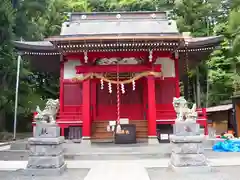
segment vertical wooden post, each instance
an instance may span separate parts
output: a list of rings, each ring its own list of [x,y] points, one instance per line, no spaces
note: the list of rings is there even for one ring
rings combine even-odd
[[[60,83],[59,98],[60,108],[60,112],[63,112],[64,110],[64,61],[62,61],[60,65]]]
[[[179,76],[179,58],[177,57],[174,58],[175,62],[174,60],[175,75],[175,95],[176,97],[180,97],[180,93],[179,80],[180,79]]]
[[[64,129],[64,127],[61,127],[61,136],[65,136]]]
[[[91,92],[90,79],[86,79],[88,80],[83,81],[83,89],[82,94],[83,92],[83,109],[82,113],[83,119],[83,127],[82,131],[83,139],[86,140],[90,140],[91,132],[91,117],[90,119],[91,111],[90,107],[91,103],[90,94]]]
[[[201,94],[201,90],[199,76],[199,68],[197,65],[196,70],[196,97],[197,95],[196,99],[197,103],[197,107],[200,108],[201,106],[201,96],[200,98]]]
[[[155,77],[153,76],[149,76],[147,77],[147,81],[148,99],[148,133],[149,143],[152,143],[153,141],[157,141],[156,134],[156,105],[155,88]]]

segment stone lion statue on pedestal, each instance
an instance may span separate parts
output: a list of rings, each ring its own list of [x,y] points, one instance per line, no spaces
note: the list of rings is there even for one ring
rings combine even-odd
[[[196,111],[196,104],[193,104],[192,108],[190,109],[187,104],[188,104],[184,97],[180,97],[178,98],[174,97],[173,100],[173,106],[175,111],[177,115],[176,121],[181,121],[196,122],[198,115]]]
[[[33,118],[37,121],[36,122],[48,123],[55,124],[56,122],[56,116],[58,112],[59,108],[59,101],[57,98],[56,100],[52,99],[48,99],[48,100],[45,107],[42,112],[39,106],[38,105],[36,109],[37,115]]]

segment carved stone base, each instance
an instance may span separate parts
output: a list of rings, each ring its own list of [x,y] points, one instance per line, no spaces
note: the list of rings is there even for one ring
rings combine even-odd
[[[43,169],[47,168],[45,169],[52,168],[57,168],[61,167],[64,163],[64,156],[62,153],[61,155],[53,156],[31,156],[29,157],[28,162],[27,168],[38,168]]]
[[[159,142],[157,138],[157,136],[149,136],[148,139],[148,144],[151,144],[149,145],[154,144],[152,145],[156,144],[159,144]]]
[[[172,143],[173,148],[172,151],[173,153],[180,154],[203,154],[204,152],[204,148],[203,143]]]
[[[175,135],[171,135],[170,138],[171,143],[173,147],[171,156],[170,161],[170,166],[172,170],[177,171],[184,172],[182,171],[189,172],[196,171],[205,172],[205,171],[209,172],[209,167],[207,163],[207,160],[204,154],[204,146],[203,148],[204,135],[183,136]]]
[[[192,173],[208,173],[213,171],[214,169],[210,166],[209,165],[203,166],[193,166],[183,167],[179,167],[175,166],[170,163],[168,167],[168,169],[174,172],[179,173],[187,173],[185,174]]]
[[[207,165],[207,161],[205,155],[203,154],[180,154],[172,153],[170,162],[171,162],[172,165],[179,167],[197,166],[205,166]]]
[[[179,143],[203,143],[203,142],[205,138],[205,136],[204,135],[192,136],[182,136],[170,135],[170,142],[174,143],[172,144]]]
[[[175,122],[177,123],[173,125],[173,134],[177,136],[189,136],[200,135],[200,125],[194,122],[191,122],[181,121],[179,122]]]
[[[58,176],[63,174],[67,168],[67,166],[65,162],[63,165],[58,168],[46,168],[42,169],[38,168],[28,168],[24,170],[24,175],[29,176]]]
[[[51,138],[59,137],[60,135],[60,126],[59,128],[57,124],[50,124],[39,122],[37,122],[36,125],[34,135],[34,137],[39,138],[37,137],[48,138],[50,137]]]
[[[64,137],[59,137],[59,133],[60,129],[55,125],[50,124],[49,126],[46,124],[38,124],[36,129],[38,129],[38,131],[36,131],[35,137],[31,138],[30,137],[28,141],[29,145],[29,157],[27,167],[25,170],[25,174],[28,175],[61,175],[64,171],[66,169],[66,165],[64,160],[63,149]]]

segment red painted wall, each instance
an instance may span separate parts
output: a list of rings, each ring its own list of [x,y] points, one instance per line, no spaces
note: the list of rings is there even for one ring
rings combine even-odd
[[[175,98],[175,78],[166,78],[163,80],[156,80],[155,83],[156,99],[156,103],[159,104],[172,104],[173,98],[174,96]]]
[[[82,85],[78,83],[71,84],[67,83],[66,82],[63,86],[64,90],[63,100],[64,104],[63,108],[63,112],[76,112],[81,111],[82,101]]]
[[[156,91],[156,119],[159,120],[165,120],[172,119],[176,117],[175,112],[172,105],[173,97],[175,97],[176,89],[176,85],[175,78],[166,78],[162,80],[158,79],[157,78],[155,87]]]

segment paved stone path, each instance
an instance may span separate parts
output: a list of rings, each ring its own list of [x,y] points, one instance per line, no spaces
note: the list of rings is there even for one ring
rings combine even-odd
[[[171,147],[170,144],[147,145],[145,144],[128,145],[116,146],[107,144],[105,148],[103,145],[93,145],[89,147],[83,146],[82,144],[70,143],[64,143],[65,155],[65,160],[128,160],[151,159],[155,159],[170,158],[170,151]],[[0,148],[0,160],[9,161],[9,160],[13,161],[17,161],[21,160],[25,161],[28,160],[28,150],[20,150],[14,149],[16,150],[9,149],[10,146],[5,146]],[[240,157],[240,153],[232,152],[226,153],[214,152],[211,150],[205,150],[205,154],[207,158],[227,158],[232,157],[230,158]],[[18,145],[21,146],[23,145]],[[23,147],[19,148],[20,149]]]
[[[137,163],[132,162],[130,163],[113,162],[111,163],[103,163],[91,169],[88,174],[84,180],[129,180],[150,180],[148,174],[147,170],[144,167]]]
[[[139,165],[145,168],[163,168],[168,167],[169,160],[170,159],[167,158],[163,159],[150,159],[130,160],[80,160],[66,161],[68,169],[91,168],[93,168],[101,166],[103,164],[107,166],[111,166],[113,164],[117,164],[121,163],[128,164],[134,163],[135,165]],[[210,165],[215,167],[228,166],[240,166],[240,157],[236,157],[234,158],[225,158],[209,159],[209,163]],[[27,161],[0,161],[0,171],[14,171],[19,169],[23,169],[27,166]]]
[[[240,179],[239,176],[238,172],[240,171],[240,167],[239,166],[235,166],[235,167],[220,167],[213,169],[213,172],[207,173],[198,173],[188,174],[174,173],[164,168],[153,168],[147,169],[150,180],[238,180]]]
[[[0,180],[84,180],[84,179],[87,175],[89,171],[89,169],[70,169],[72,170],[68,170],[61,176],[54,176],[56,177],[50,176],[41,176],[37,177],[33,176],[24,176],[22,171],[17,171],[9,173],[8,171],[0,171]],[[100,180],[99,178],[98,180]]]
[[[0,151],[2,151],[10,149],[10,145],[1,144],[3,145],[1,145],[0,143]]]
[[[165,168],[146,168],[148,169],[143,168],[138,165],[134,165],[134,163],[126,164],[103,164],[97,167],[93,168],[89,171],[89,169],[69,169],[61,176],[54,177],[52,176],[44,176],[39,177],[31,176],[31,177],[23,175],[22,171],[8,172],[10,171],[0,171],[0,180],[60,180],[107,180],[111,178],[111,180],[154,180],[240,180],[239,176],[240,166],[224,167],[220,167],[216,168],[213,172],[208,173],[204,173],[198,174],[199,173],[190,174],[186,174],[176,173],[172,172]],[[108,166],[111,165],[111,167]]]
[[[160,158],[155,154],[169,151],[169,145],[160,145],[156,147],[152,146],[142,147],[134,146],[136,147],[108,147],[107,153],[105,148],[95,147],[97,148],[82,148],[81,146],[73,145],[67,145],[68,150],[72,153],[79,153],[79,157],[87,156],[85,158],[96,157],[92,159],[66,160],[69,170],[62,176],[58,177],[29,177],[23,176],[22,170],[19,170],[25,168],[27,164],[27,160],[17,161],[9,161],[8,157],[5,161],[0,161],[0,180],[77,180],[135,180],[133,179],[142,180],[215,180],[240,180],[238,173],[240,170],[240,153],[222,153],[221,155],[218,153],[206,153],[209,160],[209,164],[216,167],[214,172],[202,174],[177,174],[169,171],[165,168],[168,166],[169,158]],[[122,155],[119,157],[119,153],[128,155],[133,153],[135,157],[134,159],[124,159]],[[9,146],[0,148],[1,153],[7,149],[9,149]],[[147,158],[150,153],[154,154],[154,158]],[[19,156],[20,157],[22,153],[16,151],[14,154]],[[112,157],[109,159],[103,159],[103,155]],[[6,157],[10,156],[10,158],[13,154],[6,152]],[[138,158],[144,153],[145,158]],[[220,166],[226,166],[224,167],[218,167]],[[98,161],[97,157],[99,156]]]

